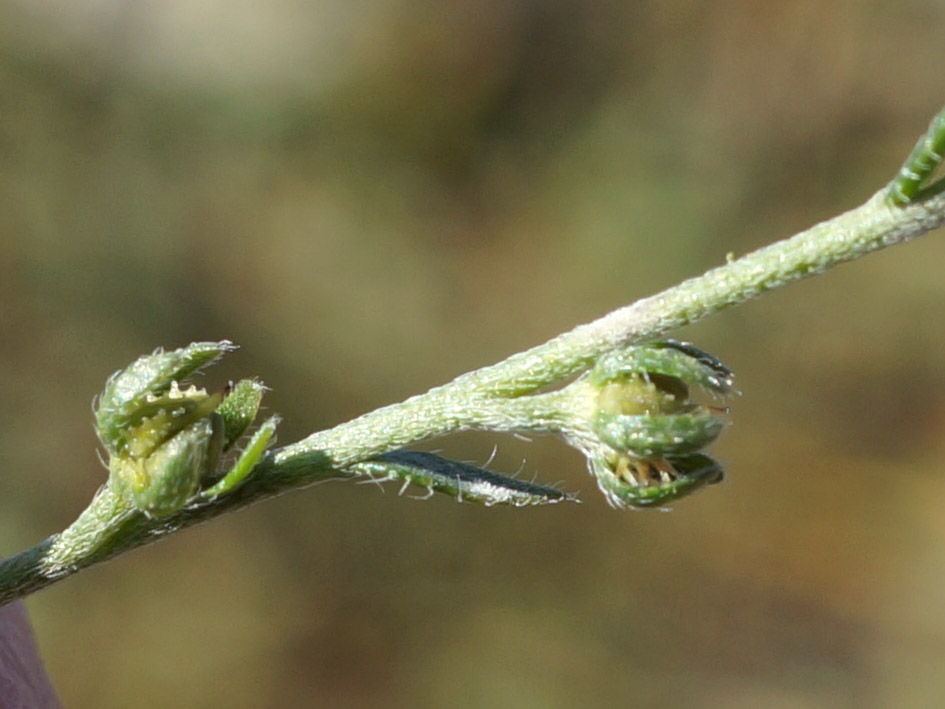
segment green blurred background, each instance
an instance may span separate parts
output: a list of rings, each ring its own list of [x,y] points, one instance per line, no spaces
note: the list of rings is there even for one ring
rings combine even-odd
[[[244,347],[211,374],[208,383],[257,374],[273,389],[265,403],[285,417],[279,440],[286,443],[486,364],[859,203],[889,180],[945,96],[941,63],[945,5],[929,0],[584,2],[580,1],[172,0],[154,3],[2,0],[0,15],[0,553],[13,554],[70,523],[104,479],[88,407],[109,373],[157,346],[228,337]],[[734,425],[715,448],[729,479],[667,512],[613,512],[598,494],[580,456],[557,441],[467,434],[429,444],[454,458],[483,462],[498,445],[493,467],[581,491],[584,504],[533,509],[486,509],[438,497],[422,503],[373,486],[333,483],[270,501],[81,574],[27,601],[50,672],[68,707],[551,707],[594,706],[807,707],[934,706],[945,694],[945,330],[945,235],[939,233],[778,293],[679,333],[732,365],[744,395],[733,404]]]

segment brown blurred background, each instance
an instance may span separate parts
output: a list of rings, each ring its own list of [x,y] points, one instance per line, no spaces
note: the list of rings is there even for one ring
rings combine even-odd
[[[941,62],[945,5],[927,0],[589,2],[578,0],[111,2],[1,0],[0,10],[0,553],[9,556],[70,523],[103,480],[88,406],[109,373],[146,351],[202,339],[231,338],[244,348],[212,373],[210,383],[257,374],[273,389],[265,403],[284,416],[283,444],[502,357],[862,202],[891,177],[945,96]],[[68,707],[570,707],[574,706],[827,707],[934,706],[945,696],[945,285],[945,234],[938,233],[773,295],[680,333],[732,365],[745,395],[733,403],[734,424],[714,450],[729,471],[728,482],[678,504],[673,512],[613,512],[597,492],[579,455],[558,442],[468,434],[429,444],[452,457],[482,462],[498,444],[494,466],[582,492],[583,504],[524,510],[486,509],[438,497],[422,503],[368,486],[336,483],[285,496],[98,567],[31,598],[27,603],[54,682]]]

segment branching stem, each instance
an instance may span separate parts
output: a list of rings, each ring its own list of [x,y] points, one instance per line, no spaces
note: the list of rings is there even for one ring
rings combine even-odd
[[[945,224],[945,196],[936,184],[922,190],[945,148],[945,112],[938,115],[894,182],[859,207],[789,238],[736,259],[655,295],[618,310],[492,366],[473,371],[428,392],[369,413],[266,455],[243,484],[220,498],[191,505],[167,517],[150,517],[129,507],[107,487],[99,491],[86,511],[67,530],[0,564],[0,604],[10,602],[85,568],[184,528],[262,500],[327,479],[382,475],[410,481],[410,461],[377,457],[425,439],[467,429],[498,431],[556,431],[554,407],[543,407],[547,399],[534,394],[592,366],[599,357],[618,346],[650,340],[773,290],[889,246],[907,241]],[[449,480],[463,482],[459,471],[452,478],[427,483],[431,489],[460,489]]]

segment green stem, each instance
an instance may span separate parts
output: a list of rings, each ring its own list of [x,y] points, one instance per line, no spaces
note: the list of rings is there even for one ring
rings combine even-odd
[[[918,236],[945,223],[945,195],[898,208],[886,204],[883,190],[863,205],[797,235],[758,250],[568,332],[495,365],[464,374],[452,382],[405,401],[372,412],[281,449],[276,458],[282,464],[298,456],[320,450],[339,466],[420,440],[470,427],[469,421],[484,398],[522,396],[558,382],[589,367],[603,354],[619,346],[654,339],[665,333],[757,297],[766,292],[821,273],[837,265]]]
[[[935,194],[897,207],[887,202],[885,189],[859,207],[786,240],[770,245],[557,337],[548,342],[399,403],[372,412],[267,455],[242,485],[215,500],[195,504],[165,518],[151,518],[129,509],[106,489],[97,495],[90,506],[68,530],[0,564],[0,603],[9,602],[90,566],[190,526],[262,500],[327,479],[371,475],[410,481],[417,471],[410,461],[376,461],[377,457],[418,441],[466,429],[542,432],[561,429],[553,411],[544,408],[552,399],[527,395],[556,384],[592,365],[600,356],[618,346],[657,338],[665,333],[868,253],[915,238],[945,223],[945,194]],[[945,133],[940,115],[932,124]],[[928,150],[938,150],[939,144],[933,141]]]

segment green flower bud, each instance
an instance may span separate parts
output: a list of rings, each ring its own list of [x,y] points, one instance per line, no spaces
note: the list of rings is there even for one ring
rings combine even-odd
[[[145,458],[133,458],[121,457],[114,459],[112,474],[116,483],[130,498],[136,508],[151,516],[161,517],[171,514],[182,508],[193,498],[219,458],[219,443],[222,439],[222,419],[215,415],[203,419],[180,431]],[[213,455],[214,445],[217,450]]]
[[[152,354],[143,356],[110,378],[96,404],[96,429],[109,454],[123,454],[141,455],[148,446],[154,447],[214,409],[220,402],[202,404],[207,398],[206,392],[195,388],[182,393],[179,383],[235,348],[229,341],[197,343],[169,352],[159,350]],[[139,448],[135,451],[130,450],[133,445]]]
[[[109,485],[132,506],[150,516],[168,516],[190,503],[206,499],[201,493],[208,485],[213,485],[214,497],[227,492],[243,482],[265,451],[274,434],[276,418],[270,420],[228,473],[217,471],[221,456],[234,445],[255,420],[265,386],[253,380],[244,380],[222,392],[211,394],[182,380],[235,348],[228,342],[198,343],[170,352],[159,351],[141,358],[109,379],[96,407],[96,429],[109,455]]]
[[[691,400],[691,388],[696,387],[717,398],[734,392],[733,373],[714,357],[687,343],[665,340],[617,350],[601,358],[584,380],[592,389],[588,431],[573,437],[588,455],[590,469],[611,504],[618,507],[657,506],[680,498],[704,486],[722,480],[723,470],[716,462],[699,452],[715,440],[727,424],[723,416],[728,410]]]

